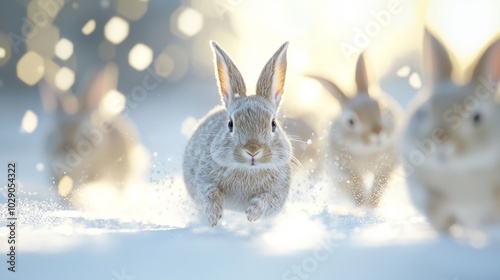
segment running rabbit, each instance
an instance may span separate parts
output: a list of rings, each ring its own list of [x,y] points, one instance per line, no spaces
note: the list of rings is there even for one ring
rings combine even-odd
[[[254,221],[264,216],[275,214],[283,208],[291,184],[291,146],[286,134],[281,128],[278,119],[278,110],[284,90],[287,61],[286,54],[288,43],[283,44],[266,64],[257,82],[256,95],[247,96],[245,84],[240,73],[228,55],[215,42],[211,42],[215,58],[215,74],[218,84],[219,91],[224,107],[219,106],[206,115],[189,141],[185,150],[183,166],[184,179],[188,192],[193,199],[205,212],[211,225],[215,227],[222,216],[224,207],[246,212],[248,221]]]
[[[431,225],[439,232],[449,232],[451,227],[456,224],[469,228],[477,229],[500,221],[500,108],[494,99],[497,94],[496,88],[500,79],[500,39],[493,43],[482,55],[473,71],[469,82],[460,86],[451,80],[452,66],[449,54],[439,41],[426,29],[424,39],[424,66],[430,80],[427,89],[428,98],[416,107],[408,122],[401,146],[403,159],[406,163],[407,181],[411,197],[414,203],[427,217]]]
[[[58,93],[46,84],[41,86],[41,94],[46,103],[58,104],[56,115],[56,128],[48,137],[48,150],[52,172],[57,186],[59,195],[68,200],[73,200],[75,194],[88,184],[94,182],[106,182],[121,189],[129,179],[145,171],[147,164],[147,152],[141,144],[134,126],[132,122],[120,114],[112,107],[119,103],[119,99],[108,98],[107,102],[102,102],[106,95],[112,93],[116,86],[118,71],[116,66],[109,64],[98,73],[86,92],[78,97],[70,93]],[[115,97],[120,94],[115,92]]]
[[[326,79],[315,76],[308,76],[317,80],[337,99],[341,106],[341,114],[333,120],[330,128],[328,146],[329,156],[331,160],[327,169],[332,171],[336,184],[359,206],[366,204],[374,208],[378,206],[391,174],[398,165],[398,159],[395,144],[399,130],[398,123],[401,114],[401,108],[396,102],[381,93],[375,98],[373,87],[369,89],[370,83],[369,74],[365,62],[365,58],[362,52],[357,61],[355,79],[357,87],[357,94],[350,98],[332,82]],[[364,183],[365,176],[369,173],[373,174],[373,185],[368,195]]]

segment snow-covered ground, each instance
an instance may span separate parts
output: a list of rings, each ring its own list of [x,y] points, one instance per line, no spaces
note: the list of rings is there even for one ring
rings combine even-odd
[[[44,114],[38,98],[0,100],[11,120],[2,122],[4,135],[0,140],[1,162],[16,161],[18,166],[19,190],[16,273],[7,272],[7,265],[6,190],[4,182],[0,191],[0,252],[4,257],[0,269],[0,279],[314,279],[500,279],[500,239],[496,233],[469,233],[466,237],[454,239],[438,235],[431,230],[424,217],[416,213],[408,199],[403,179],[397,176],[393,180],[379,210],[357,209],[335,191],[324,174],[309,179],[300,168],[296,168],[293,186],[285,210],[277,217],[252,223],[247,222],[243,213],[226,211],[219,227],[211,228],[205,220],[200,220],[184,188],[180,166],[183,147],[188,139],[183,134],[182,126],[189,126],[189,117],[197,119],[219,102],[214,84],[187,83],[169,88],[175,95],[152,91],[142,105],[128,113],[134,121],[151,156],[151,171],[144,182],[133,184],[122,198],[108,199],[92,209],[82,210],[73,209],[60,202],[55,194],[44,152],[44,141],[52,125],[52,117]],[[20,120],[27,109],[32,109],[39,118],[38,128],[31,134],[19,132]],[[205,102],[192,102],[201,92],[208,92]]]
[[[313,74],[332,78],[345,90],[353,89],[355,57],[350,48],[366,49],[376,76],[385,90],[405,108],[422,84],[421,49],[424,25],[436,29],[459,62],[458,75],[472,62],[479,51],[499,30],[498,2],[461,0],[423,1],[414,0],[342,1],[252,0],[135,1],[149,7],[143,18],[130,20],[130,37],[113,47],[104,37],[104,26],[112,16],[119,15],[116,5],[134,1],[37,1],[41,3],[67,3],[52,23],[60,29],[50,29],[54,34],[41,32],[26,43],[28,50],[40,52],[48,64],[46,76],[54,76],[59,67],[66,66],[76,73],[74,88],[84,88],[85,69],[105,61],[114,61],[120,69],[119,89],[128,96],[131,88],[138,85],[155,65],[142,72],[132,68],[127,60],[132,47],[139,42],[150,46],[156,60],[160,57],[168,77],[126,113],[134,123],[151,160],[149,170],[142,180],[131,182],[124,193],[98,192],[87,209],[73,208],[62,202],[51,179],[51,164],[47,157],[47,142],[55,119],[42,108],[37,86],[29,87],[17,78],[16,65],[25,53],[23,41],[12,53],[4,44],[8,33],[22,34],[24,15],[37,10],[26,0],[2,4],[0,26],[0,226],[0,279],[144,280],[157,279],[290,279],[422,279],[429,280],[500,279],[500,227],[484,233],[455,231],[456,238],[436,234],[409,201],[403,176],[394,176],[378,210],[356,208],[334,189],[328,176],[321,172],[312,177],[302,168],[295,168],[292,188],[285,209],[277,217],[249,223],[243,213],[226,211],[219,225],[213,228],[200,218],[184,187],[181,166],[183,150],[194,123],[220,102],[212,72],[212,58],[208,42],[215,39],[230,54],[241,71],[250,92],[264,63],[283,42],[290,41],[284,115],[312,126],[338,110],[338,105],[302,75]],[[8,271],[9,235],[7,215],[7,163],[13,161],[17,164],[18,187],[17,192],[16,273]],[[63,37],[73,42],[75,51],[67,62],[53,56],[51,46]],[[33,133],[21,132],[21,122],[27,110],[31,110],[39,121]],[[96,31],[87,37],[81,28],[92,19],[97,24]],[[133,5],[124,11],[133,15],[145,12]],[[304,162],[303,167],[313,167],[321,164]],[[302,135],[302,146],[308,146],[307,139]]]

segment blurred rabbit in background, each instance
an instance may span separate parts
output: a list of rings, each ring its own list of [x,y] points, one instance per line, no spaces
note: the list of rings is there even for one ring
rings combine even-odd
[[[500,80],[500,39],[493,42],[482,54],[476,65],[472,67],[471,78],[467,83],[459,85],[452,80],[451,76],[453,69],[450,56],[441,42],[430,32],[426,29],[424,40],[424,64],[428,80],[428,85],[424,92],[428,98],[415,106],[408,123],[401,145],[403,159],[406,163],[407,181],[411,198],[418,209],[426,215],[431,225],[440,232],[449,232],[454,225],[477,229],[495,223],[500,223],[500,108],[498,102],[498,84]]]
[[[75,199],[75,195],[92,183],[99,182],[118,190],[123,190],[127,183],[142,176],[148,164],[147,152],[141,143],[133,123],[127,118],[119,113],[125,108],[125,97],[116,90],[118,73],[116,66],[109,64],[98,73],[85,92],[79,96],[69,93],[56,92],[46,84],[41,86],[41,93],[44,106],[48,111],[55,111],[56,127],[48,137],[48,153],[55,183],[59,195],[71,203],[78,203]]]
[[[401,118],[402,112],[400,105],[389,97],[370,85],[369,72],[365,63],[363,52],[357,60],[355,79],[357,87],[356,95],[349,97],[333,83],[326,79],[315,76],[308,76],[318,81],[337,99],[341,106],[341,114],[332,121],[328,137],[324,151],[330,155],[325,168],[327,172],[332,174],[337,185],[343,191],[359,206],[367,204],[371,207],[377,207],[393,171],[399,164],[395,146],[399,131],[398,122]],[[368,174],[373,174],[373,182],[369,194],[365,186],[365,179]]]

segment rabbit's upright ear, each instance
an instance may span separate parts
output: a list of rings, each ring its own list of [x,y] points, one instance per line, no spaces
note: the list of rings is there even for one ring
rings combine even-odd
[[[451,78],[452,68],[450,57],[448,53],[442,43],[426,28],[425,30],[424,39],[423,53],[424,59],[424,67],[427,74],[432,84],[436,84],[445,81],[449,80]]]
[[[231,101],[231,100],[239,97],[246,96],[246,87],[243,79],[241,74],[229,56],[225,53],[223,49],[213,41],[211,41],[211,45],[213,50],[215,59],[214,60],[216,70],[215,74],[217,81],[221,98],[226,108]]]
[[[472,79],[476,80],[483,79],[489,83],[493,84],[492,86],[496,87],[500,81],[500,38],[499,38],[491,44],[484,52],[480,58],[473,72]]]
[[[343,93],[337,85],[330,81],[324,78],[317,76],[311,75],[307,75],[305,76],[316,80],[322,84],[341,104],[345,103],[349,98]]]
[[[368,94],[369,84],[370,82],[368,74],[367,67],[365,61],[365,56],[362,52],[357,60],[356,67],[355,78],[357,89],[357,94]]]
[[[111,90],[116,88],[117,84],[118,74],[118,68],[113,64],[109,64],[102,68],[98,73],[84,94],[82,102],[83,110],[93,110],[98,109],[101,101],[105,94]]]
[[[278,108],[284,91],[285,80],[287,64],[286,54],[288,46],[288,42],[285,42],[276,52],[270,59],[266,64],[263,69],[258,80],[256,88],[256,94],[264,97],[267,99]]]

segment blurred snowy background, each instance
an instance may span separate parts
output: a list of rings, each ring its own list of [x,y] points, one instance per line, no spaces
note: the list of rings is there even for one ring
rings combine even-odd
[[[493,0],[426,1],[410,0],[299,1],[271,0],[194,0],[190,1],[130,0],[13,0],[0,3],[0,162],[6,170],[9,161],[17,162],[18,173],[17,273],[7,272],[7,204],[6,171],[0,185],[0,225],[1,279],[395,279],[500,279],[500,244],[496,234],[476,233],[466,239],[438,236],[412,207],[407,196],[403,177],[395,175],[378,211],[355,208],[332,187],[328,177],[318,169],[321,165],[316,153],[324,125],[338,112],[338,103],[314,82],[303,77],[303,73],[313,73],[331,78],[348,91],[354,91],[354,67],[359,51],[366,49],[381,88],[405,107],[424,83],[421,74],[421,50],[424,24],[434,30],[453,54],[459,68],[454,75],[458,79],[488,41],[500,33],[500,2]],[[215,40],[229,53],[245,78],[248,90],[252,92],[261,69],[278,46],[289,40],[287,85],[284,105],[285,127],[301,141],[293,143],[303,167],[296,169],[290,197],[283,213],[274,219],[247,223],[244,214],[226,211],[221,224],[211,229],[204,220],[200,221],[184,189],[181,167],[183,148],[197,120],[219,103],[208,40]],[[60,200],[47,155],[47,142],[55,127],[56,115],[43,108],[39,88],[42,80],[59,91],[81,93],[97,70],[110,61],[120,69],[116,91],[128,101],[122,113],[134,123],[141,141],[149,154],[148,169],[141,180],[134,182],[130,192],[118,198],[98,199],[97,207],[82,209],[69,206]]]

